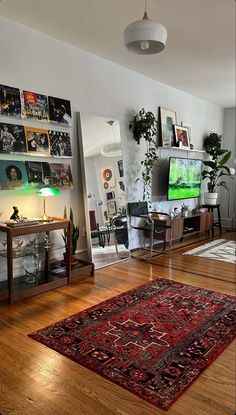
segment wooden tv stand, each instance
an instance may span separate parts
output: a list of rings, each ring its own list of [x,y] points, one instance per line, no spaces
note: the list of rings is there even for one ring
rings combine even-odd
[[[178,216],[171,219],[172,223],[172,237],[171,236],[171,231],[168,229],[166,232],[166,240],[169,241],[170,239],[175,240],[179,240],[177,239],[183,240],[183,238],[197,234],[201,232],[213,230],[213,225],[214,221],[212,212],[205,212],[193,214],[189,212],[188,216]],[[168,222],[169,226],[171,223]]]

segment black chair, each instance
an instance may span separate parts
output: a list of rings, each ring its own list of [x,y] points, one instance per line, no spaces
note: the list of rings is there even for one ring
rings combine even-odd
[[[133,229],[138,230],[142,237],[141,240],[141,249],[144,249],[150,251],[150,257],[147,259],[151,259],[153,255],[153,252],[160,253],[166,252],[166,242],[169,241],[169,252],[171,251],[172,239],[172,220],[171,216],[167,213],[159,212],[148,212],[148,205],[146,201],[142,202],[138,202],[128,203],[129,226]],[[158,243],[163,243],[163,250],[161,251],[154,249],[154,241],[158,241]],[[149,238],[149,247],[146,247],[145,239]]]
[[[111,220],[111,226],[113,233],[115,241],[115,246],[117,255],[121,258],[122,258],[122,254],[121,256],[118,249],[118,245],[124,245],[127,250],[129,246],[128,232],[127,221],[127,216],[117,215],[118,216],[114,216]]]

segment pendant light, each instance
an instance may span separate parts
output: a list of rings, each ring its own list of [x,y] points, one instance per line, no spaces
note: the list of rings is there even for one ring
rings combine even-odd
[[[158,53],[164,50],[166,44],[167,36],[167,30],[163,25],[152,20],[149,20],[146,9],[147,7],[147,0],[145,0],[145,10],[144,15],[142,20],[136,21],[132,23],[125,29],[124,34],[124,40],[126,48],[131,52],[138,54],[145,55]]]
[[[119,138],[118,137],[116,138],[114,127],[115,122],[114,120],[111,120],[107,121],[107,123],[111,128],[112,131],[113,141],[109,143],[104,145],[101,150],[101,155],[105,157],[112,157],[121,156],[122,152],[121,146],[121,142]]]

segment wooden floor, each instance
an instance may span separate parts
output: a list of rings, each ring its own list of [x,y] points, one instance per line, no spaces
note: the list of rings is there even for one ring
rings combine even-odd
[[[165,254],[163,263],[159,256],[160,266],[133,259],[96,271],[95,277],[87,277],[74,282],[68,286],[11,305],[0,303],[0,415],[11,415],[157,415],[166,413],[116,385],[108,381],[28,337],[27,334],[125,291],[153,279],[166,278],[234,295],[233,276],[233,264],[231,277],[228,266],[227,279],[224,278],[227,263],[217,261],[218,278],[207,277],[208,270],[201,267],[201,258],[192,273],[177,269],[172,269],[173,257]],[[235,349],[233,342],[221,356],[203,373],[171,408],[168,412],[169,415],[235,415],[234,375]],[[181,255],[182,261],[181,266],[185,269],[186,257]]]

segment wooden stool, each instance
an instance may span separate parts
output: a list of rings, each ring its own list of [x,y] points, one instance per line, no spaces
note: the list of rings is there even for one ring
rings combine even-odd
[[[207,208],[209,212],[214,212],[214,209],[217,209],[218,220],[216,222],[214,221],[212,229],[212,237],[214,237],[214,226],[219,226],[220,234],[222,234],[221,216],[220,211],[220,204],[211,205],[207,204],[203,204],[202,206],[203,208]]]

